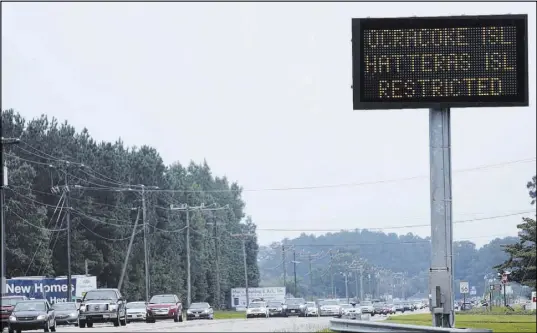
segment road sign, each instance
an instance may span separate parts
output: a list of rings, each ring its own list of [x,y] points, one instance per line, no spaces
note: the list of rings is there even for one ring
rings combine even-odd
[[[497,291],[501,291],[502,289],[502,288],[501,284],[495,284],[494,286],[494,290]]]
[[[460,292],[461,294],[465,294],[469,293],[469,282],[465,281],[460,281]]]
[[[482,16],[387,18],[357,18],[352,21],[353,110],[371,109],[438,108],[467,107],[529,106],[528,75],[528,38],[527,15],[492,15]]]

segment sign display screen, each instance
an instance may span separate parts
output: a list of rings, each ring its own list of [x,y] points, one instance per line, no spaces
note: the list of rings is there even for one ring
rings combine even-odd
[[[456,107],[503,106],[525,106],[529,105],[528,80],[527,15],[504,15],[496,16],[425,17],[403,18],[378,18],[352,19],[353,75],[353,106],[354,110],[369,109],[439,108]]]

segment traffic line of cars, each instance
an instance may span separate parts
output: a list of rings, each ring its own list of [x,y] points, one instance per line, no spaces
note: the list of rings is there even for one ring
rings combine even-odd
[[[111,323],[115,326],[126,326],[129,322],[138,321],[144,321],[148,323],[154,323],[158,320],[171,319],[177,322],[183,322],[183,320],[214,319],[214,312],[210,304],[203,302],[192,303],[184,314],[183,309],[179,296],[173,294],[159,295],[154,295],[149,302],[127,302],[118,289],[110,288],[99,288],[87,292],[81,302],[68,302],[51,304],[45,299],[29,299],[24,296],[8,296],[2,297],[1,308],[2,329],[7,326],[9,333],[19,333],[23,331],[41,329],[45,332],[55,332],[58,325],[71,325],[83,328],[92,328],[95,323]]]

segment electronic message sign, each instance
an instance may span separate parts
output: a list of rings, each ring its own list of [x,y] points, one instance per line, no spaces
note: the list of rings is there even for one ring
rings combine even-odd
[[[387,18],[352,19],[353,85],[353,106],[354,110],[373,109],[435,108],[466,107],[529,106],[528,80],[527,15],[495,15],[489,16]]]

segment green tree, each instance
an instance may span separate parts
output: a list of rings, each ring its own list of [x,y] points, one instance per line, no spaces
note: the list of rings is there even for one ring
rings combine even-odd
[[[509,280],[529,286],[535,289],[536,285],[536,219],[524,217],[522,223],[516,226],[519,230],[519,240],[516,244],[502,246],[504,250],[510,257],[500,265],[494,266],[502,273],[505,271],[510,271]],[[536,177],[534,176],[527,186],[531,200],[531,204],[535,205],[535,183]]]

